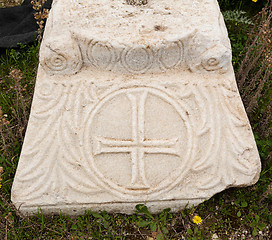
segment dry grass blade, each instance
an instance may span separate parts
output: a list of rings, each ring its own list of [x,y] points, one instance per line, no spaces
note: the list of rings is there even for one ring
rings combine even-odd
[[[32,99],[32,95],[30,96],[26,94],[26,90],[23,81],[23,74],[19,69],[11,68],[9,75],[9,77],[12,81],[12,85],[10,85],[10,93],[12,97],[13,104],[9,106],[9,114],[3,114],[1,107],[0,110],[0,135],[1,151],[3,155],[7,157],[11,157],[12,155],[14,144],[16,141],[22,144],[28,120],[30,104]]]
[[[272,37],[272,1],[270,0],[267,5],[256,17],[254,26],[249,34],[249,36],[246,45],[246,51],[236,76],[240,92],[248,115],[254,129],[261,137],[268,137],[272,132],[272,118],[271,114],[272,100],[272,45],[271,41]],[[258,115],[258,123],[256,117]]]

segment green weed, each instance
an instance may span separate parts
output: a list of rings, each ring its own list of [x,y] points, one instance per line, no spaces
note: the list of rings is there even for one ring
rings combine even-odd
[[[137,223],[140,228],[147,227],[149,228],[152,233],[152,235],[156,237],[156,239],[161,240],[165,239],[169,231],[167,227],[169,222],[171,221],[172,216],[170,212],[170,209],[166,209],[159,215],[154,216],[150,214],[147,207],[143,204],[138,204],[140,205],[136,205],[136,210],[137,208],[136,214],[142,214],[143,217],[138,218],[138,219]]]

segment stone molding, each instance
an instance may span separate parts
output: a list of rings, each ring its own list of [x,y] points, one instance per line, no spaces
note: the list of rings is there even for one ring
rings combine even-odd
[[[119,43],[112,44],[106,41],[90,40],[83,40],[70,33],[65,33],[63,36],[59,35],[60,42],[56,38],[47,40],[42,44],[46,47],[42,47],[40,62],[49,75],[69,75],[78,73],[83,66],[104,71],[111,71],[124,74],[134,74],[157,73],[164,72],[168,70],[189,68],[192,72],[203,73],[225,73],[231,65],[231,49],[222,44],[220,40],[208,40],[208,38],[198,33],[194,33],[182,39],[174,41],[167,41],[153,46],[147,45],[127,45]],[[60,40],[66,38],[66,42],[64,45]]]

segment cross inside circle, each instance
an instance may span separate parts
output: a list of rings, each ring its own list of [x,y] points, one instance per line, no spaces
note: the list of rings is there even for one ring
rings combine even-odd
[[[95,137],[96,147],[95,155],[106,153],[130,153],[131,155],[132,173],[131,182],[126,188],[130,190],[148,190],[150,187],[146,179],[145,170],[144,154],[169,154],[173,155],[180,156],[179,145],[179,138],[165,139],[149,140],[145,139],[145,104],[148,93],[148,91],[144,91],[141,95],[135,95],[131,93],[126,93],[127,98],[129,99],[132,110],[132,140],[119,140],[108,138],[101,137],[99,136]]]

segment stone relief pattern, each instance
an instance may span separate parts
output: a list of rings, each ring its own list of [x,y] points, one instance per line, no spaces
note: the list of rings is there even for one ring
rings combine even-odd
[[[134,196],[133,190],[121,191],[113,186],[103,184],[93,171],[93,167],[86,155],[86,151],[83,146],[84,127],[90,120],[90,114],[101,97],[97,95],[97,88],[92,84],[85,84],[81,83],[80,86],[56,84],[53,86],[43,85],[36,97],[43,102],[43,108],[38,110],[34,108],[32,111],[35,121],[40,121],[42,126],[37,138],[23,150],[22,158],[33,159],[27,166],[20,167],[20,181],[31,182],[30,189],[24,189],[21,197],[31,202],[39,199],[44,193],[53,193],[49,197],[50,201],[65,201],[65,196],[70,195],[65,189],[70,189],[86,200],[91,196],[105,191],[119,198],[140,199],[140,196]],[[213,87],[178,85],[173,91],[168,88],[153,91],[164,100],[167,94],[174,96],[174,91],[179,98],[176,103],[184,109],[188,118],[184,117],[185,121],[190,121],[189,126],[198,126],[195,121],[201,121],[202,125],[197,129],[192,129],[193,133],[190,144],[192,149],[186,160],[188,164],[184,165],[182,176],[176,176],[176,180],[169,186],[164,185],[155,191],[151,185],[150,196],[156,198],[165,191],[170,191],[181,182],[187,171],[192,170],[199,174],[205,173],[212,177],[204,183],[195,185],[191,192],[204,191],[222,186],[221,188],[242,183],[236,183],[237,175],[244,175],[250,179],[254,178],[250,165],[255,163],[256,159],[250,154],[254,146],[249,145],[247,140],[249,136],[244,134],[246,125],[245,119],[241,119],[239,109],[232,108],[237,105],[238,94],[222,85],[217,89]],[[105,142],[103,138],[97,141],[104,142],[104,148],[99,151],[107,151],[107,145],[111,147],[110,151],[122,152],[124,142],[119,143]],[[174,147],[173,154],[178,154],[175,149],[176,141],[170,139],[163,142],[155,141],[155,145],[165,145],[168,152],[172,150],[167,147]],[[139,86],[144,90],[140,103],[144,99],[152,87]],[[132,90],[123,90],[133,103],[135,101]],[[143,172],[138,165],[138,169],[134,169],[134,173],[139,173],[145,184]],[[108,95],[121,90],[117,88],[108,90]],[[201,148],[203,139],[208,148]],[[53,192],[60,192],[63,196],[55,196]],[[162,146],[158,151],[164,151]],[[45,171],[35,171],[39,168]],[[78,199],[69,199],[76,202]],[[132,150],[125,150],[132,153]]]
[[[82,143],[79,139],[82,123],[82,111],[84,111],[84,106],[88,105],[89,107],[97,101],[93,85],[86,87],[81,84],[80,86],[72,85],[63,86],[62,84],[51,84],[54,91],[45,93],[43,89],[44,85],[40,88],[36,98],[43,101],[42,108],[37,109],[33,108],[32,113],[33,121],[37,121],[41,123],[41,129],[35,140],[28,145],[23,150],[21,158],[33,159],[27,166],[20,167],[20,180],[23,182],[31,182],[29,189],[24,189],[21,193],[21,198],[26,201],[33,202],[50,193],[47,202],[52,204],[60,201],[65,202],[65,197],[69,195],[69,199],[76,202],[78,200],[71,197],[79,194],[85,199],[102,191],[93,183],[88,164],[79,156],[75,152],[80,152],[79,148],[81,147]],[[70,194],[66,190],[77,192],[77,194]],[[58,196],[53,195],[56,192],[60,192]],[[34,171],[39,168],[45,171]],[[48,87],[49,82],[45,84]]]
[[[94,65],[95,67],[106,70],[112,70],[115,64],[117,60],[118,62],[118,57],[114,48],[110,43],[106,42],[97,41],[91,40],[87,47],[87,61],[88,61]]]
[[[66,97],[62,95],[64,88],[60,86],[54,86],[55,99],[52,94],[48,91],[52,88],[49,84],[43,85],[47,90],[42,89],[37,95],[45,104],[43,108],[36,112],[35,109],[32,111],[32,115],[35,110],[34,116],[30,120],[38,118],[40,123],[44,123],[41,128],[39,133],[39,137],[33,138],[33,142],[29,145],[24,145],[22,152],[21,158],[32,159],[31,163],[25,166],[20,167],[20,182],[31,183],[30,188],[26,189],[20,193],[25,201],[29,200],[34,201],[39,198],[45,192],[50,192],[48,188],[56,184],[52,182],[52,177],[56,172],[56,161],[50,161],[52,158],[59,157],[59,152],[58,145],[54,144],[52,140],[57,133],[59,117],[57,114],[60,110],[66,100]],[[35,170],[40,168],[44,168],[44,172],[36,171]],[[50,141],[44,147],[43,143],[44,141]],[[48,112],[52,109],[52,115]],[[45,155],[47,161],[44,160]],[[57,174],[57,178],[61,175]],[[50,166],[44,166],[48,164]],[[50,183],[48,184],[42,184],[44,183]]]
[[[83,116],[86,109],[90,107],[95,104],[98,100],[94,89],[94,85],[88,86],[84,86],[81,84],[80,88],[73,86],[74,90],[69,96],[69,101],[65,107],[65,115],[60,123],[61,127],[60,133],[64,156],[64,160],[62,163],[62,167],[64,172],[67,177],[65,180],[71,189],[81,194],[87,194],[87,196],[101,192],[101,190],[93,181],[92,173],[90,172],[88,163],[80,152],[80,148],[83,143],[80,137],[82,135],[84,120]],[[72,175],[73,171],[79,174]]]
[[[161,47],[147,47],[142,45],[134,46],[124,46],[126,45],[113,46],[109,43],[105,41],[104,42],[92,40],[87,46],[82,46],[85,43],[81,43],[81,49],[87,49],[87,53],[86,64],[90,64],[94,66],[99,69],[113,71],[119,71],[127,73],[131,73],[140,74],[155,71],[159,72],[164,71],[168,69],[172,69],[180,65],[184,60],[184,48],[183,44],[181,40],[177,41],[169,42],[164,43]]]
[[[220,168],[222,176],[221,181],[225,182],[226,186],[237,185],[242,185],[246,182],[259,176],[255,176],[257,167],[252,167],[253,165],[257,165],[258,153],[254,142],[250,138],[254,139],[254,138],[248,126],[248,121],[241,101],[238,94],[225,86],[222,85],[217,96],[220,104],[218,110],[222,112],[219,121],[224,124],[232,127],[228,128],[222,128],[222,134],[220,140],[221,146],[224,146],[223,151],[220,151],[220,155],[222,160],[218,165],[221,164]],[[235,175],[244,176],[244,182],[237,182]],[[227,158],[224,153],[224,150],[230,152]],[[239,105],[233,103],[240,101]],[[231,159],[235,159],[232,162]],[[255,153],[256,155],[251,154]],[[260,165],[259,168],[260,171]]]
[[[201,34],[195,33],[189,41],[187,45],[186,60],[187,64],[192,72],[201,73],[207,72],[226,73],[230,69],[232,56],[230,47],[226,47],[224,43],[227,40],[219,39],[214,39],[211,41],[209,37]]]
[[[84,143],[86,160],[90,155],[97,155],[107,153],[129,153],[132,170],[131,182],[125,187],[119,186],[110,180],[107,180],[96,167],[92,156],[91,163],[94,175],[104,183],[104,187],[116,195],[120,198],[128,198],[136,200],[142,200],[143,194],[148,195],[153,198],[171,189],[177,185],[179,181],[186,173],[190,169],[192,148],[192,128],[190,121],[186,115],[186,106],[180,106],[167,94],[161,89],[157,87],[145,86],[140,86],[136,87],[126,87],[123,89],[110,90],[99,103],[97,108],[89,111],[91,116],[86,118]],[[173,107],[183,121],[185,121],[186,130],[188,133],[188,148],[186,152],[181,153],[180,146],[182,140],[178,137],[163,139],[150,139],[146,140],[145,131],[145,124],[146,100],[150,95],[161,98],[165,102]],[[131,128],[132,134],[132,138],[127,140],[106,138],[102,136],[90,136],[88,129],[91,128],[93,116],[97,114],[97,109],[102,108],[104,103],[109,102],[109,100],[118,97],[118,95],[124,95],[130,103],[132,124]],[[164,179],[163,182],[155,186],[151,186],[146,180],[144,154],[162,154],[178,156],[178,157],[185,156],[184,167],[175,172],[171,172],[171,177]],[[93,137],[96,147],[93,154],[91,150],[92,147],[89,140]]]
[[[69,32],[59,34],[58,32],[53,39],[46,39],[42,44],[40,54],[40,62],[41,66],[45,69],[48,74],[52,75],[56,74],[63,75],[69,75],[77,73],[81,68],[83,63],[81,53],[77,40],[74,39]],[[67,40],[64,45],[63,39]]]
[[[220,83],[217,89],[213,87],[208,87],[193,86],[192,91],[188,96],[195,95],[195,100],[199,110],[198,114],[202,116],[202,124],[200,129],[195,129],[197,133],[196,139],[198,147],[195,153],[203,157],[194,156],[195,160],[192,170],[201,175],[202,171],[210,178],[198,185],[198,189],[204,191],[218,187],[223,189],[230,186],[236,186],[246,184],[247,181],[255,178],[256,170],[251,165],[257,164],[258,156],[254,156],[255,146],[249,143],[252,137],[248,128],[247,118],[241,104],[241,109],[235,109],[235,107],[240,100],[237,92]],[[200,147],[201,137],[210,139],[204,144],[209,147],[203,153],[199,151]],[[237,175],[244,176],[244,182],[236,183]],[[183,100],[187,96],[181,96]],[[199,119],[194,120],[199,122]]]
[[[195,32],[194,34],[190,34],[187,38],[176,41],[166,42],[159,46],[146,46],[142,45],[134,46],[126,46],[121,44],[114,46],[106,41],[101,41],[91,40],[88,44],[86,40],[75,39],[66,33],[68,41],[65,45],[61,44],[56,40],[52,41],[49,40],[43,44],[41,52],[41,64],[50,75],[55,74],[65,74],[63,75],[76,74],[84,64],[93,66],[101,70],[113,71],[117,72],[139,74],[155,72],[160,72],[180,67],[184,67],[188,66],[191,71],[199,73],[216,72],[225,73],[231,65],[231,49],[221,44],[221,40],[210,39]]]

